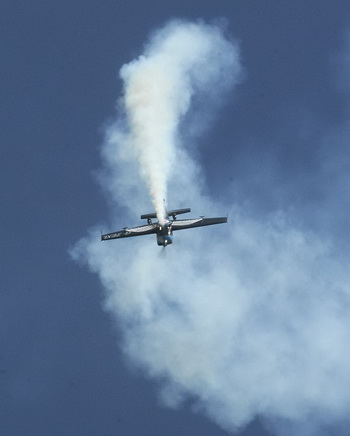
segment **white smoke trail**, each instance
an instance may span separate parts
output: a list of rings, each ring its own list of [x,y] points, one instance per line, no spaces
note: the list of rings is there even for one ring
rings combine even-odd
[[[235,78],[236,69],[239,65],[236,61],[236,48],[223,38],[218,28],[214,27],[189,23],[185,25],[178,22],[173,22],[154,37],[142,56],[121,69],[121,76],[125,84],[124,104],[131,133],[130,143],[140,164],[142,175],[147,183],[159,221],[163,223],[165,216],[163,201],[166,197],[168,181],[176,164],[177,157],[177,132],[179,123],[190,107],[191,98],[197,87],[215,86],[220,88]],[[222,84],[217,81],[218,75],[223,78],[228,71],[232,74],[229,81],[227,77]]]
[[[183,399],[190,398],[200,410],[224,428],[231,430],[246,424],[258,415],[279,424],[280,434],[301,435],[303,428],[310,436],[317,426],[346,418],[350,407],[349,336],[350,329],[349,270],[345,263],[338,259],[331,244],[320,240],[317,235],[294,228],[281,212],[263,222],[249,217],[240,207],[227,204],[232,220],[226,227],[202,229],[176,233],[174,246],[169,247],[166,260],[158,257],[159,250],[152,237],[117,241],[117,251],[114,243],[100,243],[97,231],[80,241],[72,252],[73,257],[88,264],[91,270],[98,273],[106,291],[105,306],[116,318],[124,330],[123,350],[132,361],[161,383],[164,403],[175,408]],[[199,211],[207,212],[223,208],[201,193],[202,189],[198,184],[200,169],[176,140],[176,129],[181,117],[188,111],[192,93],[202,91],[208,85],[233,83],[239,75],[239,61],[236,47],[226,40],[218,28],[208,25],[174,22],[155,35],[146,50],[145,56],[123,68],[122,74],[127,83],[125,101],[133,134],[131,147],[123,125],[119,121],[110,128],[103,153],[109,172],[104,179],[106,186],[122,206],[145,205],[145,193],[138,178],[138,170],[132,159],[138,155],[150,187],[159,190],[155,196],[158,201],[162,200],[167,180],[171,187],[173,197]],[[163,87],[170,109],[158,93],[152,77]],[[152,93],[138,94],[138,83],[152,89]],[[161,74],[163,68],[171,74],[171,81],[167,82],[167,74]],[[155,162],[151,159],[154,151],[160,159]],[[139,107],[140,101],[146,102],[146,110]],[[185,57],[180,57],[180,47],[185,51]],[[283,423],[290,425],[284,433]],[[147,100],[156,99],[156,105]]]

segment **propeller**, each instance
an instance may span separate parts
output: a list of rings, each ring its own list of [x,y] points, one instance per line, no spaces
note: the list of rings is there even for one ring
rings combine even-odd
[[[161,250],[159,252],[158,257],[160,258],[164,258],[162,259],[166,258],[166,246],[162,246]]]

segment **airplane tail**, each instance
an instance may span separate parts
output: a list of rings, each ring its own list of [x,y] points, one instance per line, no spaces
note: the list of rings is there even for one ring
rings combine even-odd
[[[150,213],[152,214],[147,214],[141,215],[141,219],[157,218],[157,217],[156,213]]]
[[[171,216],[175,219],[177,215],[191,212],[191,209],[189,208],[185,208],[183,209],[179,209],[168,211],[167,214],[169,216]]]
[[[189,208],[185,208],[183,209],[177,209],[169,211],[167,211],[167,216],[170,217],[170,216],[174,218],[175,219],[177,215],[191,212],[191,209]],[[152,213],[148,214],[145,214],[141,215],[141,219],[148,219],[157,218],[157,217],[156,213]]]

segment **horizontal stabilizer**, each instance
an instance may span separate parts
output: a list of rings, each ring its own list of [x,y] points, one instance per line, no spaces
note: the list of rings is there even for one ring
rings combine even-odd
[[[147,214],[141,215],[141,219],[156,218],[157,218],[157,217],[156,213],[149,213],[151,214]]]
[[[171,216],[175,218],[177,215],[191,212],[191,209],[189,208],[183,208],[185,209],[180,209],[172,210],[167,212],[167,216],[169,217]],[[149,213],[151,214],[147,214],[141,215],[141,219],[148,219],[157,218],[157,217],[156,213]]]
[[[168,216],[172,216],[175,217],[177,215],[191,212],[191,209],[189,208],[183,208],[185,209],[180,209],[168,211]]]

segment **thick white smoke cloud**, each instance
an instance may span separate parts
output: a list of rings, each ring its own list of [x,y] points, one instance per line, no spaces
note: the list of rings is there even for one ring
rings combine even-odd
[[[154,237],[147,237],[103,243],[94,231],[75,246],[71,255],[89,265],[91,270],[98,273],[106,291],[105,307],[121,324],[124,334],[123,350],[130,359],[150,376],[160,381],[162,398],[167,405],[175,407],[187,398],[225,429],[231,430],[249,423],[256,415],[277,423],[281,434],[310,434],[319,425],[345,419],[350,406],[349,337],[350,328],[349,287],[349,268],[337,257],[330,241],[323,242],[319,236],[294,227],[282,212],[261,221],[250,217],[229,199],[225,205],[217,204],[203,193],[200,170],[177,138],[177,127],[188,110],[194,92],[205,92],[207,86],[216,86],[219,92],[237,82],[240,72],[237,46],[226,39],[218,27],[201,24],[174,22],[155,34],[141,58],[122,68],[121,74],[126,83],[124,101],[132,133],[131,138],[123,121],[117,121],[109,130],[103,154],[107,170],[103,178],[106,189],[136,219],[136,211],[147,212],[147,192],[139,176],[138,159],[158,212],[168,181],[174,206],[190,206],[198,213],[229,212],[231,219],[228,225],[175,233],[174,245],[168,248],[166,258],[160,258]],[[120,215],[113,223],[123,224]]]
[[[177,165],[177,129],[182,117],[188,112],[193,94],[197,88],[205,89],[214,86],[219,89],[233,80],[239,64],[237,60],[237,50],[224,38],[216,27],[192,24],[181,25],[177,22],[173,22],[153,37],[151,43],[147,46],[143,55],[121,69],[121,76],[125,84],[125,93],[123,101],[130,130],[129,144],[139,162],[142,174],[148,186],[154,207],[160,222],[164,222],[165,214],[163,201],[166,197],[168,181],[174,168],[179,169]],[[229,71],[231,77],[225,77]],[[218,82],[218,78],[224,82]]]

